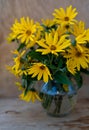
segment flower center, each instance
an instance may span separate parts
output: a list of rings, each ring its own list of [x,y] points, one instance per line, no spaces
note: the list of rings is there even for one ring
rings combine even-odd
[[[56,50],[56,47],[53,45],[51,45],[50,49],[52,50]]]
[[[77,53],[76,51],[76,57],[81,57],[82,53],[78,51]]]
[[[69,17],[66,16],[64,19],[65,21],[69,21]]]
[[[40,69],[44,70],[46,68],[44,67],[46,66],[42,65],[41,64]]]
[[[31,31],[29,30],[27,30],[26,33],[27,35],[31,35]]]
[[[68,29],[71,27],[69,25],[65,25],[65,28]]]

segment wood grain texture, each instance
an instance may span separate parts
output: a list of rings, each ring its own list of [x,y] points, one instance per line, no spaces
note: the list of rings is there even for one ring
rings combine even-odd
[[[13,96],[17,96],[18,94],[18,92],[17,88],[14,84],[14,83],[16,80],[16,78],[12,75],[5,69],[5,65],[8,64],[12,64],[12,59],[10,51],[15,48],[16,45],[14,44],[9,44],[8,46],[6,39],[10,31],[10,27],[14,22],[15,18],[19,18],[24,16],[24,17],[28,16],[36,21],[39,21],[40,23],[40,19],[44,18],[44,19],[48,18],[52,18],[52,12],[53,12],[55,8],[65,7],[71,4],[74,7],[76,7],[79,14],[77,18],[82,20],[86,22],[86,26],[89,27],[89,13],[88,15],[89,9],[89,0],[69,0],[0,0],[0,95],[6,96],[8,97]],[[89,89],[85,89],[88,87],[85,87],[84,92],[84,94],[81,94],[85,96],[89,91]],[[89,79],[85,79],[86,82]]]
[[[34,103],[36,104],[28,103],[24,102],[17,99],[0,99],[0,130],[89,130],[89,100],[85,99],[79,100],[75,108],[70,114],[63,117],[56,118],[54,117],[49,116],[42,107],[40,103],[38,102]]]

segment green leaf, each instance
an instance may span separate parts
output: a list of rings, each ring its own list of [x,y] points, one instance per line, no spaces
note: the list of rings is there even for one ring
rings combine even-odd
[[[58,67],[61,68],[63,65],[64,61],[65,60],[61,57],[58,63]]]
[[[44,28],[45,32],[51,33],[49,32],[53,29],[57,30],[55,29],[57,29],[57,25],[47,26],[44,25],[44,24],[40,25]]]
[[[51,64],[47,66],[49,67],[49,68],[53,70],[56,70],[57,68],[57,67]]]
[[[25,44],[23,43],[21,43],[18,48],[17,50],[19,51],[25,47]]]
[[[34,51],[27,52],[29,53],[27,55],[31,56],[32,59],[37,59],[35,60],[43,61],[44,59],[48,59],[46,55],[42,55],[42,54],[33,50]]]
[[[80,73],[76,73],[74,77],[76,82],[78,86],[78,89],[82,87],[83,82],[82,75],[81,77]]]
[[[31,78],[31,75],[24,75],[23,73],[22,80],[22,85],[25,89],[25,94],[24,92],[25,96],[29,89],[30,91],[32,89],[32,85],[35,80],[36,82],[36,78]]]
[[[55,75],[55,78],[57,82],[64,84],[68,84],[68,85],[72,84],[71,80],[68,78],[66,74],[60,71],[61,72],[57,72]]]

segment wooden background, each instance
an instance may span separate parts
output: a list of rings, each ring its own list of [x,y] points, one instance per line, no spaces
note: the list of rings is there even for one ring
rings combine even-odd
[[[18,91],[17,88],[14,83],[17,79],[10,73],[6,70],[5,66],[11,64],[12,62],[12,56],[10,52],[13,49],[15,49],[15,44],[7,44],[7,40],[6,39],[10,30],[10,26],[14,23],[14,19],[17,18],[28,16],[35,20],[36,21],[40,21],[41,18],[51,18],[52,16],[52,12],[53,12],[55,8],[65,7],[70,5],[70,4],[77,8],[77,10],[79,13],[77,18],[86,22],[86,27],[89,27],[89,0],[0,0],[0,97],[15,97],[18,95]],[[84,83],[83,87],[79,92],[79,97],[89,97],[89,77],[84,76]]]

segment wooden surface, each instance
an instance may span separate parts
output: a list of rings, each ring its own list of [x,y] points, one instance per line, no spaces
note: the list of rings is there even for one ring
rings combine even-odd
[[[89,100],[87,99],[83,99],[78,101],[76,106],[74,110],[68,115],[64,117],[57,118],[51,117],[48,115],[46,113],[39,102],[37,102],[34,104],[30,103],[26,103],[17,99],[0,99],[0,130],[89,130]]]
[[[59,8],[61,7],[65,8],[66,6],[73,5],[73,7],[76,7],[79,14],[77,18],[86,22],[86,26],[89,27],[89,0],[0,0],[0,97],[17,97],[18,93],[17,87],[16,87],[14,83],[16,80],[16,78],[10,73],[6,70],[5,66],[11,64],[12,64],[12,56],[10,52],[13,49],[15,49],[16,44],[7,44],[7,40],[6,39],[10,31],[10,27],[14,22],[15,18],[19,18],[24,16],[24,17],[28,16],[35,20],[36,21],[40,21],[40,19],[44,18],[44,19],[48,18],[52,18],[52,12],[53,12],[55,8]],[[88,88],[89,80],[88,82],[89,77],[86,77],[84,82],[84,89],[82,90],[80,95],[83,95],[80,97],[88,97],[89,93],[89,86]]]

